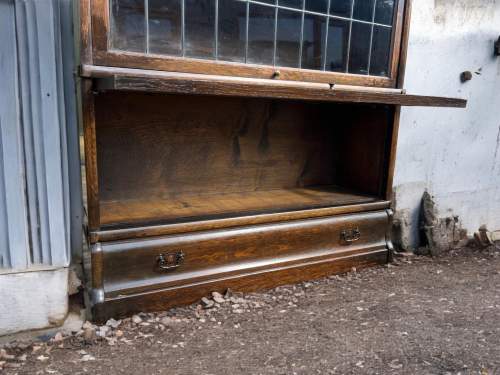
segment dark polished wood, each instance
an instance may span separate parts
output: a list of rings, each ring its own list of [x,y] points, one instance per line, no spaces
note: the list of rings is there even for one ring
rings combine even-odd
[[[94,319],[103,323],[108,317],[120,317],[136,312],[162,309],[194,302],[213,291],[254,291],[388,262],[392,254],[390,205],[401,106],[465,107],[466,100],[405,94],[403,85],[409,30],[410,0],[396,0],[389,78],[286,68],[264,66],[168,57],[110,50],[108,38],[110,27],[109,0],[80,0],[80,19],[82,96],[91,270],[90,300]]]
[[[79,18],[80,38],[80,64],[92,64],[92,41],[91,18],[91,0],[80,0],[79,3],[78,14]]]
[[[267,99],[228,98],[112,92],[95,96],[97,145],[100,190],[100,222],[102,228],[114,229],[147,224],[165,224],[311,209],[375,202],[383,197],[384,157],[389,124],[392,120],[392,109],[386,106],[334,105],[296,101],[275,101]],[[346,153],[352,157],[343,158]]]
[[[188,73],[270,79],[277,76],[275,71],[279,70],[279,80],[300,81],[336,84],[359,85],[377,87],[395,87],[400,52],[401,31],[403,27],[404,0],[397,0],[396,2],[390,61],[389,77],[384,77],[293,68],[281,67],[277,68],[269,65],[258,65],[199,59],[120,51],[110,49],[109,36],[110,28],[109,0],[93,0],[92,5],[93,60],[96,65],[178,72]]]
[[[352,204],[341,206],[302,210],[297,210],[285,212],[243,216],[221,219],[214,219],[199,221],[192,221],[183,223],[140,226],[135,226],[127,228],[115,229],[106,228],[102,230],[90,232],[90,243],[124,240],[128,239],[143,238],[175,234],[187,233],[210,230],[230,228],[252,225],[266,224],[291,221],[305,219],[325,217],[336,215],[348,214],[382,210],[390,208],[390,202],[381,200],[373,203]]]
[[[412,8],[413,0],[405,0],[406,2],[404,9],[404,16],[403,29],[401,37],[402,39],[400,55],[400,60],[397,78],[397,88],[403,88],[407,62],[408,47],[410,31],[411,23],[410,21]]]
[[[100,222],[103,227],[112,226],[118,223],[129,225],[137,223],[157,222],[188,221],[202,217],[241,216],[267,212],[281,212],[356,204],[369,203],[377,201],[377,197],[349,192],[334,186],[321,186],[304,188],[278,189],[251,192],[198,194],[176,194],[174,198],[152,197],[123,200],[102,200],[100,206]]]
[[[462,108],[466,106],[467,101],[463,99],[417,95],[411,95],[395,90],[373,89],[361,87],[346,87],[317,83],[311,83],[266,79],[242,78],[197,74],[163,72],[123,68],[112,68],[93,66],[84,66],[81,73],[90,77],[96,77],[96,89],[100,91],[137,91],[159,93],[168,93],[206,95],[233,96],[285,99],[297,99],[315,101],[359,103],[386,104],[413,106],[454,107]]]
[[[300,281],[318,279],[330,275],[349,271],[354,267],[359,270],[364,268],[387,263],[388,253],[387,249],[375,250],[371,249],[370,251],[343,257],[336,257],[306,262],[289,266],[275,268],[254,273],[203,282],[176,288],[162,289],[125,296],[103,299],[102,303],[94,304],[92,308],[93,316],[96,321],[104,323],[110,317],[124,317],[134,313],[145,311],[157,311],[193,303],[215,291],[223,292],[229,288],[235,291],[250,292],[272,288],[281,285],[292,284]]]
[[[389,216],[386,211],[356,214],[236,228],[160,237],[140,240],[101,243],[93,245],[102,260],[104,300],[105,304],[116,299],[134,298],[138,295],[153,293],[158,290],[172,292],[179,288],[186,294],[199,296],[201,286],[224,280],[230,284],[234,282],[242,282],[246,278],[260,273],[263,279],[270,272],[301,267],[303,271],[302,278],[316,277],[327,272],[324,264],[330,264],[335,271],[334,261],[344,261],[357,268],[357,257],[379,254],[383,257],[378,260],[385,262],[388,256],[386,234],[389,221]],[[183,262],[176,268],[165,270],[159,269],[158,262],[160,255],[166,256],[178,252],[183,252]],[[353,238],[345,234],[355,230],[359,233],[358,237]],[[163,306],[169,306],[178,302],[166,300]]]
[[[388,222],[388,216],[385,211],[373,213],[367,213],[262,225],[168,236],[136,241],[101,243],[103,258],[106,294],[110,296],[146,291],[151,288],[160,288],[195,282],[215,277],[225,277],[226,273],[245,272],[287,262],[295,262],[304,258],[330,255],[344,250],[361,249],[365,251],[367,247],[385,248],[386,244],[386,230]],[[159,254],[166,254],[182,251],[185,257],[183,263],[177,269],[162,271],[156,266]],[[351,243],[344,242],[341,235],[343,230],[350,230],[354,228],[360,231],[360,238]]]
[[[99,229],[100,225],[99,218],[99,182],[97,170],[97,150],[95,120],[95,113],[94,100],[92,92],[92,82],[88,79],[82,79],[81,85],[82,105],[84,109],[82,112],[82,121],[84,137],[85,171],[86,179],[87,201],[87,211],[88,227],[89,231],[93,231]]]

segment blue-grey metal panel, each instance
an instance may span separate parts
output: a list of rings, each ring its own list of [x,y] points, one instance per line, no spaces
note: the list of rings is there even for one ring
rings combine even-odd
[[[20,80],[25,144],[27,195],[29,210],[32,263],[67,266],[70,258],[71,238],[71,224],[75,222],[71,209],[71,196],[75,207],[81,210],[81,194],[78,155],[78,137],[76,125],[73,54],[72,17],[71,2],[64,0],[16,0],[16,19],[18,34]],[[79,231],[74,235],[76,247],[81,239],[81,221],[74,226]],[[68,153],[72,154],[72,162],[76,165],[68,166]],[[68,128],[71,135],[71,143],[68,148]],[[81,220],[81,212],[76,217]],[[73,171],[71,179],[69,170]]]
[[[79,135],[77,101],[75,81],[76,74],[75,57],[75,41],[77,39],[74,33],[73,21],[78,2],[71,0],[59,0],[60,13],[61,37],[61,45],[63,73],[64,93],[66,116],[68,170],[67,175],[68,183],[65,184],[69,191],[69,202],[68,209],[69,213],[70,237],[70,245],[72,261],[81,261],[82,249],[83,203],[82,199],[81,164],[79,149],[80,148]]]
[[[18,98],[17,74],[16,33],[14,1],[8,0],[0,0],[0,34],[2,38],[0,45],[0,177],[0,267],[26,268],[28,264],[28,253],[29,249],[26,204],[24,192],[25,188],[24,182],[22,130],[19,115],[20,104]]]
[[[0,45],[0,74],[2,81],[0,88],[0,165],[2,169],[0,176],[0,267],[26,268],[34,264],[65,266],[69,264],[71,247],[75,245],[75,253],[81,249],[81,216],[82,208],[74,78],[74,50],[72,27],[72,0],[0,0],[0,31],[3,39]]]

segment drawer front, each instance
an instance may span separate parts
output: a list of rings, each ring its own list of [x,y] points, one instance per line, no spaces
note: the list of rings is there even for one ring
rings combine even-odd
[[[98,244],[101,254],[100,258],[104,291],[108,295],[116,295],[186,284],[213,278],[252,272],[268,268],[279,267],[319,259],[346,256],[371,250],[379,250],[386,247],[386,232],[390,221],[386,211],[382,211],[271,224],[185,234],[130,241],[112,242]]]

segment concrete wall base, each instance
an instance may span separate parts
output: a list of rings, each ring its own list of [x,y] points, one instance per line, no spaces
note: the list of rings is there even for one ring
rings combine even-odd
[[[20,331],[40,329],[62,325],[68,312],[68,268],[58,268],[56,269],[40,269],[27,272],[17,272],[0,273],[0,336]]]

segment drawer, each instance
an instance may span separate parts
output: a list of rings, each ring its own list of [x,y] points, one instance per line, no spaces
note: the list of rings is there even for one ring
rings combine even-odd
[[[93,266],[107,299],[154,290],[204,282],[208,280],[226,278],[280,268],[337,258],[343,258],[372,251],[379,251],[387,248],[386,235],[389,223],[389,217],[386,211],[364,213],[302,220],[279,223],[191,233],[136,240],[98,243],[93,246]]]

